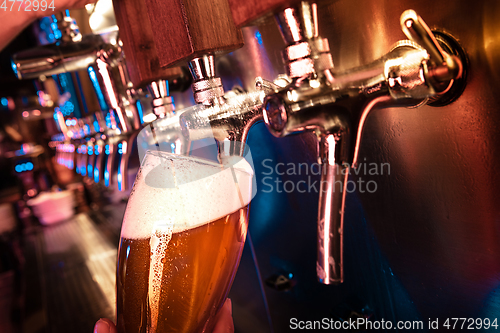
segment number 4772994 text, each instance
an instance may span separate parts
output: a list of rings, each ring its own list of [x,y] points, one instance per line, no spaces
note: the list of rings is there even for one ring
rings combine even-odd
[[[24,11],[55,11],[54,0],[0,0],[1,2],[0,10],[7,11],[19,11],[17,12]]]

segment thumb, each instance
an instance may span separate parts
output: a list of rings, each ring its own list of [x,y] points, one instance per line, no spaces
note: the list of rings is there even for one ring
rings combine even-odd
[[[115,326],[111,320],[104,318],[101,319],[99,319],[95,325],[94,329],[94,333],[117,333],[117,331]]]
[[[216,317],[216,323],[214,328],[213,333],[234,333],[234,325],[232,315],[232,304],[230,299],[228,298],[225,302],[223,306],[218,313]]]

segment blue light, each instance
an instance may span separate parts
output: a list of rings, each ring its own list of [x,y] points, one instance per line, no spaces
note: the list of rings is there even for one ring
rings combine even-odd
[[[2,97],[1,100],[1,105],[6,108],[8,107],[8,99],[4,97]]]
[[[260,32],[258,31],[256,31],[255,34],[255,38],[256,38],[258,43],[260,44],[258,45],[263,45],[262,36]]]
[[[34,166],[33,163],[29,162],[27,162],[26,165],[26,170],[30,171],[33,170]]]
[[[174,155],[175,154],[175,150],[176,146],[175,143],[171,143],[171,151]]]
[[[13,71],[15,75],[19,78],[17,67],[16,63],[12,60],[11,61],[11,66]]]
[[[93,87],[98,99],[98,102],[102,111],[105,111],[109,109],[109,108],[106,102],[97,78],[96,73],[93,67],[91,65],[87,70],[92,83]]]
[[[126,258],[128,259],[130,251],[130,245],[128,245],[126,253]]]
[[[143,118],[143,111],[141,102],[139,100],[136,102],[136,106],[139,114],[141,124],[143,124],[144,123]]]
[[[93,123],[94,129],[96,132],[100,132],[101,130],[99,124],[97,120],[96,119]]]
[[[18,165],[15,166],[15,171],[19,173],[23,171],[23,170],[22,166],[18,164]]]
[[[105,182],[104,182],[106,187],[109,187],[110,182],[109,181],[109,173],[106,169],[104,173],[104,178]]]
[[[87,169],[89,176],[93,174],[92,173],[93,166],[89,164],[87,167]]]
[[[68,118],[65,122],[66,126],[71,126],[71,120],[69,119]]]
[[[94,168],[94,182],[98,183],[99,181],[99,170],[96,168]]]
[[[58,76],[59,77],[59,81],[61,85],[62,88],[66,89],[68,84],[68,79],[66,75],[68,73],[63,73]]]
[[[106,115],[105,119],[106,123],[106,125],[108,128],[112,128],[111,115],[111,114],[109,111]]]
[[[60,107],[60,111],[64,114],[62,115],[68,116],[73,113],[73,112],[75,108],[74,104],[70,101],[68,100]],[[74,124],[76,124],[76,120],[75,119]],[[73,122],[72,120],[71,122]]]
[[[51,24],[51,28],[53,32],[53,34],[50,34],[49,37],[51,39],[55,38],[56,39],[60,39],[62,36],[62,34],[60,30],[57,25],[57,19],[54,18],[54,22],[52,23]]]
[[[122,177],[121,170],[119,170],[117,176],[118,188],[121,192],[122,188]]]

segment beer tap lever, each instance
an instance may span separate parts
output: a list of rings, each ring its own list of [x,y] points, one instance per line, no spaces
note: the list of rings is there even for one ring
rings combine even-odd
[[[428,62],[424,63],[428,68],[429,78],[440,82],[453,80],[454,79],[460,77],[462,70],[462,62],[457,56],[448,54],[443,49],[430,29],[418,14],[413,10],[406,10],[401,16],[401,26],[404,33],[409,39],[421,46],[426,50],[429,56]]]

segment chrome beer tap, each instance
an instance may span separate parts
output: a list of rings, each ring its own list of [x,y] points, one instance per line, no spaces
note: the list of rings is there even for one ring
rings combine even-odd
[[[97,74],[100,85],[103,89],[106,101],[118,118],[121,129],[120,133],[129,133],[141,128],[141,120],[136,105],[137,99],[137,95],[130,80],[120,40],[117,40],[115,44],[108,43],[102,45],[97,54],[96,64]]]
[[[88,35],[82,36],[74,19],[70,17],[66,11],[56,14],[52,16],[53,21],[52,25],[56,39],[56,43],[40,46],[14,54],[12,58],[12,68],[19,79],[35,79],[43,75],[46,76],[75,71],[85,68],[94,63],[97,58],[97,47],[103,43],[102,38],[98,35]]]
[[[145,122],[150,126],[145,126],[138,136],[138,144],[140,152],[140,158],[142,159],[143,154],[147,149],[156,150],[160,150],[183,155],[189,153],[190,141],[182,135],[179,121],[179,117],[184,110],[176,111],[173,99],[170,95],[170,85],[168,80],[156,80],[147,85],[147,89],[151,97],[152,113],[145,117]],[[149,115],[153,115],[152,119],[147,119]]]
[[[194,81],[192,86],[195,100],[201,106],[192,108],[181,115],[180,119],[183,135],[190,140],[197,140],[214,137],[217,143],[221,162],[228,156],[243,156],[245,152],[245,144],[249,129],[256,123],[262,120],[262,113],[261,108],[263,93],[259,91],[244,93],[239,92],[229,95],[224,95],[221,79],[215,75],[214,55],[207,55],[200,58],[196,58],[190,61],[189,65]]]
[[[317,274],[320,281],[325,284],[343,283],[343,229],[346,186],[350,167],[356,167],[364,124],[370,112],[374,109],[383,107],[414,106],[425,104],[446,104],[457,98],[461,92],[465,81],[463,65],[466,59],[458,44],[450,36],[440,35],[440,42],[423,21],[413,10],[406,10],[401,17],[401,26],[408,39],[398,42],[389,53],[368,65],[337,73],[333,71],[333,64],[327,40],[320,37],[318,31],[316,5],[304,2],[294,7],[288,8],[275,16],[287,47],[283,53],[288,78],[288,85],[281,87],[267,83],[266,88],[275,90],[266,96],[263,103],[263,117],[268,128],[275,136],[280,137],[299,132],[312,131],[317,135],[319,146],[319,161],[322,166],[318,221],[318,245]]]
[[[91,67],[95,67],[96,78],[103,91],[104,98],[111,108],[111,118],[117,117],[119,121],[112,119],[112,123],[118,123],[120,133],[127,133],[139,129],[141,124],[135,104],[136,100],[135,92],[128,76],[120,41],[116,38],[110,38],[114,43],[106,43],[100,35],[93,34],[82,36],[75,21],[65,11],[53,16],[54,23],[57,27],[54,31],[58,39],[55,43],[34,48],[16,53],[12,58],[12,67],[19,79],[29,79],[75,71]]]

